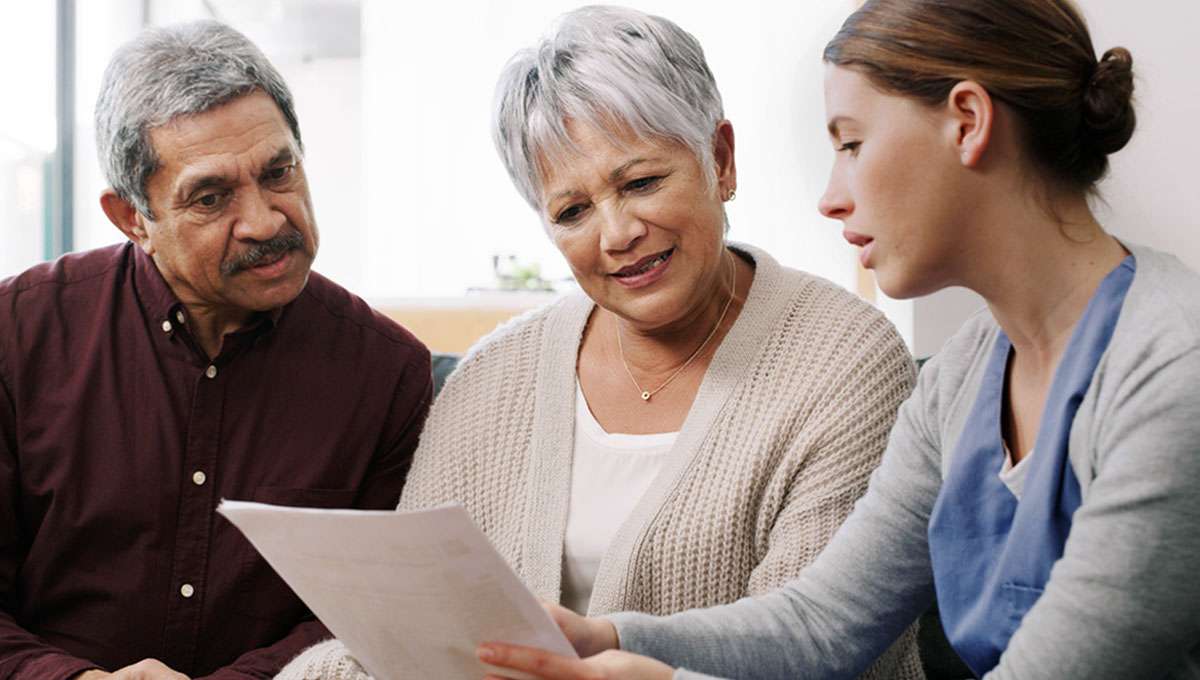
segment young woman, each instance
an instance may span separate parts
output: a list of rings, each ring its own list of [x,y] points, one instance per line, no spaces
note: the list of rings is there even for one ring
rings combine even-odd
[[[1171,256],[1117,240],[1104,231],[1087,204],[1113,153],[1125,145],[1135,128],[1130,53],[1115,47],[1097,61],[1085,23],[1069,0],[867,0],[826,48],[826,108],[837,159],[820,211],[840,221],[887,294],[907,298],[958,284],[979,292],[988,303],[923,369],[914,395],[905,403],[867,494],[821,556],[796,579],[770,595],[662,618],[633,613],[589,620],[556,609],[555,616],[585,658],[580,662],[501,644],[480,647],[482,661],[550,678],[689,678],[702,673],[741,678],[851,678],[936,598],[950,642],[978,677],[994,678],[1200,678],[1200,497],[1194,488],[1200,472],[1200,278]]]

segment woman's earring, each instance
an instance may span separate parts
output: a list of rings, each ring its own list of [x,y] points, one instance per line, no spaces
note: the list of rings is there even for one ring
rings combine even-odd
[[[736,189],[731,188],[725,196],[724,201],[728,202],[734,200],[736,196]]]

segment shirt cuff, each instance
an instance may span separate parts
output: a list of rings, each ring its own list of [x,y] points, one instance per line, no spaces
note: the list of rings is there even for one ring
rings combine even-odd
[[[653,637],[653,630],[658,617],[636,612],[619,612],[601,617],[613,624],[618,638],[618,649],[644,655],[648,653],[644,641]]]
[[[89,661],[61,653],[48,653],[33,657],[21,664],[13,675],[24,680],[68,680],[81,673],[90,670],[101,670],[97,665]]]
[[[682,669],[676,669],[672,677],[672,680],[724,680],[724,679],[680,668]]]
[[[661,635],[655,634],[661,623],[661,617],[635,612],[622,612],[602,616],[612,623],[617,633],[619,649],[633,653],[658,658],[658,652],[662,642]],[[673,680],[722,680],[716,676],[712,676],[678,667],[673,674]],[[656,641],[660,643],[657,647],[653,645]]]

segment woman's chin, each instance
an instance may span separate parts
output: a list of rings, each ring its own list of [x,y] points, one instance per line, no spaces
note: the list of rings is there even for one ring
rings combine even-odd
[[[635,325],[640,329],[652,329],[668,326],[684,314],[681,308],[684,306],[680,296],[672,295],[672,291],[664,287],[654,290],[641,289],[633,290],[616,290],[602,299],[592,298],[599,306]]]
[[[875,278],[878,288],[889,298],[900,300],[913,299],[934,293],[948,285],[942,282],[894,267],[874,267]]]

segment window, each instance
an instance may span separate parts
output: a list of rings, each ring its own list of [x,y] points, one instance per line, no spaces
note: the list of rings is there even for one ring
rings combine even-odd
[[[537,265],[546,279],[569,279],[567,267],[543,233],[538,218],[518,196],[494,152],[488,127],[494,81],[510,54],[534,41],[557,15],[581,4],[577,0],[493,1],[466,9],[459,3],[398,3],[379,0],[282,0],[248,3],[231,0],[151,0],[145,3],[95,0],[78,4],[78,112],[76,118],[76,247],[88,248],[122,239],[101,213],[95,199],[104,186],[95,157],[91,115],[102,71],[114,49],[143,26],[215,17],[245,32],[273,60],[293,90],[308,152],[306,163],[323,244],[315,268],[370,299],[459,296],[469,288],[495,287],[494,261]],[[855,284],[854,259],[837,226],[818,217],[815,207],[831,159],[821,113],[820,49],[851,3],[746,6],[734,16],[721,7],[674,0],[645,6],[692,31],[705,47],[738,137],[739,199],[729,205],[732,238],[761,245],[784,263],[818,273],[852,288]]]
[[[578,0],[498,1],[470,3],[398,3],[387,0],[276,0],[248,3],[237,0],[93,0],[73,3],[78,29],[74,44],[75,62],[73,247],[80,250],[122,241],[124,237],[106,220],[97,201],[106,184],[97,163],[92,116],[102,74],[114,50],[144,27],[212,17],[238,28],[263,49],[292,87],[307,150],[306,166],[323,243],[314,268],[377,304],[388,306],[400,300],[461,298],[466,292],[499,288],[498,271],[539,271],[542,277],[570,288],[570,272],[503,170],[490,139],[489,118],[495,80],[508,57],[537,39],[556,16],[581,4]],[[668,17],[694,34],[704,47],[735,128],[739,174],[738,199],[728,205],[732,238],[761,246],[786,265],[816,273],[854,290],[858,286],[854,253],[841,239],[840,227],[815,212],[832,157],[824,129],[819,50],[854,3],[748,3],[732,14],[727,7],[677,0],[640,3],[639,8]],[[22,21],[6,22],[10,32],[25,38],[11,58],[30,50],[47,52],[38,69],[21,72],[41,109],[9,108],[0,120],[0,132],[21,129],[21,144],[0,135],[0,172],[9,186],[30,186],[25,203],[4,201],[2,210],[24,205],[20,218],[0,212],[0,228],[15,235],[0,262],[10,274],[43,256],[44,167],[53,148],[53,41],[28,28],[41,25],[50,36],[54,18],[43,2]]]
[[[44,259],[52,203],[48,198],[56,141],[55,94],[55,4],[51,2],[16,3],[5,9],[6,19],[0,22],[0,63],[21,64],[28,67],[6,69],[5,89],[9,94],[5,106],[0,106],[0,249],[0,277],[12,275]]]

